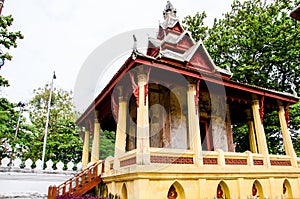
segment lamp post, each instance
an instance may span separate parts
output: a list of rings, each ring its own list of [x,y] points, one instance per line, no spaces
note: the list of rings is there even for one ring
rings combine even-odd
[[[55,71],[54,70],[51,82],[50,92],[49,96],[48,105],[47,115],[45,127],[44,138],[43,144],[42,161],[42,168],[44,168],[45,155],[46,145],[47,137],[48,127],[50,112],[51,100],[53,89],[53,80],[56,79]]]
[[[21,102],[20,103],[19,101],[18,106],[20,109],[18,116],[17,124],[15,133],[14,138],[13,142],[14,141],[15,142],[17,138],[19,127],[21,117],[24,106],[25,108],[25,103]],[[12,164],[13,154],[14,154],[15,146],[12,150],[12,152],[10,158],[10,165]]]

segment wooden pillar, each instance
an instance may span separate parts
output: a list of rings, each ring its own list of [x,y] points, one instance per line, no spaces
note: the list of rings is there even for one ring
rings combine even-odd
[[[150,150],[149,129],[149,119],[148,100],[148,96],[146,92],[147,82],[147,75],[143,69],[143,67],[141,67],[139,71],[138,78],[139,99],[138,103],[137,112],[137,144],[136,148],[137,150],[136,159],[136,163],[140,165],[145,165],[150,164]]]
[[[199,122],[198,107],[196,107],[196,105],[195,100],[199,100],[195,98],[196,94],[196,85],[194,84],[190,84],[188,85],[187,96],[188,116],[188,124],[190,145],[190,149],[195,152],[194,160],[194,164],[198,165],[202,165],[203,164],[202,157],[202,150],[200,132]]]
[[[259,108],[259,100],[255,100],[257,99],[253,100],[252,110],[253,112],[254,125],[257,138],[258,150],[258,152],[264,156],[264,165],[269,166],[270,166],[270,160],[268,150],[265,133],[260,115]]]
[[[279,111],[278,112],[279,118],[282,134],[286,155],[290,156],[291,160],[291,162],[292,166],[297,167],[297,157],[294,150],[291,138],[289,134],[289,132],[287,124],[285,117],[285,113],[284,106],[280,105],[279,107]]]
[[[130,116],[128,119],[128,126],[127,131],[128,129],[127,135],[126,146],[126,150],[129,151],[136,149],[136,126],[137,110],[136,101],[134,100],[129,100],[128,109],[129,109],[128,111]]]
[[[125,153],[126,143],[126,117],[127,105],[126,101],[123,96],[123,87],[120,87],[118,88],[119,92],[119,103],[118,108],[119,106],[118,113],[118,119],[116,137],[115,143],[114,162],[114,169],[118,169],[120,168],[120,164],[119,157],[123,154]]]
[[[100,123],[98,118],[99,112],[97,111],[95,111],[95,116],[94,129],[94,133],[92,146],[91,157],[91,161],[92,163],[97,162],[98,162],[100,155]]]
[[[84,170],[87,166],[89,161],[89,150],[90,136],[90,132],[87,130],[85,130],[84,135],[84,141],[82,153],[82,167]]]
[[[248,132],[249,136],[250,150],[253,153],[258,153],[257,146],[256,138],[255,134],[253,121],[252,118],[251,111],[252,110],[248,109],[245,111],[247,116]]]
[[[229,104],[227,102],[226,107],[226,130],[227,134],[228,146],[228,151],[231,152],[235,152],[235,146],[233,142],[233,137],[231,125],[230,110]]]

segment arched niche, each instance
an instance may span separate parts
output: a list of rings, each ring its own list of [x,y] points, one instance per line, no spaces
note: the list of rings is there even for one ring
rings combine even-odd
[[[167,197],[165,198],[170,199],[186,199],[184,189],[181,184],[176,181],[176,182],[173,183],[170,187],[167,193]]]
[[[121,199],[127,199],[128,197],[127,188],[125,182],[122,187],[121,194]]]
[[[216,198],[219,199],[229,199],[230,197],[230,192],[229,188],[225,182],[223,181],[222,181],[218,184],[216,192]]]
[[[263,189],[261,183],[257,180],[256,179],[252,185],[251,192],[251,197],[254,198],[264,198],[264,194]]]
[[[293,194],[292,196],[292,190],[290,182],[286,179],[285,179],[282,186],[282,198],[285,199],[292,198]]]

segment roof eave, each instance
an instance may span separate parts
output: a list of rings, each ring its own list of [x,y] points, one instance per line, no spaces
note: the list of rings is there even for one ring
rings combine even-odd
[[[109,82],[96,98],[93,101],[84,112],[76,121],[76,125],[80,126],[85,119],[85,118],[89,117],[89,116],[101,102],[105,97],[111,90],[115,85],[121,77],[123,77],[125,71],[125,73],[129,70],[134,63],[134,60],[131,55],[124,63],[121,67]]]
[[[300,5],[294,9],[290,14],[291,17],[299,21],[300,21]]]

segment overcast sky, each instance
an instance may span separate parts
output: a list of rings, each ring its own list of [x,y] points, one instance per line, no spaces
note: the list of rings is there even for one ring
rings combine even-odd
[[[43,87],[46,83],[50,83],[53,71],[55,70],[57,75],[54,86],[66,90],[74,90],[75,80],[82,65],[91,52],[102,43],[114,36],[133,29],[150,28],[158,28],[159,21],[162,21],[162,12],[166,4],[166,0],[156,0],[152,1],[138,0],[116,1],[84,0],[6,0],[4,6],[2,13],[4,15],[12,14],[14,18],[14,24],[11,30],[20,30],[23,34],[25,38],[18,41],[18,48],[9,50],[13,57],[13,61],[7,61],[0,71],[1,75],[8,79],[11,86],[3,91],[4,96],[15,102],[23,101],[26,102],[32,97],[33,88]],[[205,11],[208,16],[207,24],[211,24],[214,18],[221,18],[222,14],[230,10],[231,0],[172,0],[171,2],[177,10],[177,15],[181,20],[187,15],[191,15],[197,12]]]

